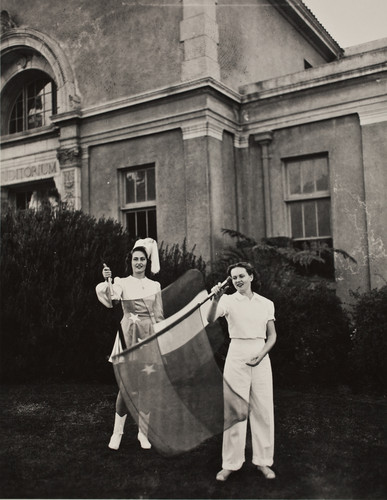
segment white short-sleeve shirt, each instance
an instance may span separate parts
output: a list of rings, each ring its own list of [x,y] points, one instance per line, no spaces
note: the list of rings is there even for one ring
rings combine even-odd
[[[238,338],[245,339],[262,338],[266,339],[266,330],[268,321],[275,320],[274,307],[274,303],[268,299],[254,292],[251,299],[237,292],[230,295],[223,295],[219,300],[217,312],[219,316],[224,316],[228,323],[229,334],[230,338]]]

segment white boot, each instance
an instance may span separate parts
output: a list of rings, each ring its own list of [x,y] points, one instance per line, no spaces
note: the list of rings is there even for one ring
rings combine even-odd
[[[149,449],[151,448],[151,444],[148,439],[147,437],[148,433],[149,421],[150,413],[145,414],[144,412],[140,411],[139,420],[139,429],[138,436],[137,436],[141,446],[141,448],[145,449]]]
[[[142,449],[150,449],[151,447],[151,443],[148,441],[147,436],[145,436],[140,430],[138,433],[138,439],[140,443]]]
[[[119,449],[120,444],[127,415],[122,416],[122,417],[116,413],[115,415],[115,419],[113,433],[112,435],[108,446],[112,449],[117,450]]]

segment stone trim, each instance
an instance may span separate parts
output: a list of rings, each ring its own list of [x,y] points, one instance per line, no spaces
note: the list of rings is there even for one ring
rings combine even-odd
[[[153,91],[140,94],[94,106],[82,110],[82,118],[86,118],[123,109],[129,107],[135,106],[143,103],[147,103],[171,96],[175,96],[207,87],[212,89],[235,102],[239,104],[241,100],[240,94],[229,88],[212,77],[202,77],[189,82],[183,82],[176,85],[160,88]]]
[[[1,37],[0,50],[2,56],[7,53],[19,50],[25,47],[33,49],[44,57],[47,61],[53,72],[55,81],[57,85],[57,99],[58,109],[62,112],[69,111],[78,107],[80,103],[80,99],[76,89],[76,84],[74,74],[65,54],[59,43],[47,35],[42,33],[37,30],[29,28],[15,28],[9,30]],[[2,91],[14,74],[6,80],[2,82]],[[25,70],[21,65],[19,71]]]
[[[80,146],[74,146],[69,148],[59,147],[57,150],[57,157],[59,161],[61,169],[66,168],[70,165],[73,166],[79,166],[82,155],[82,150]]]
[[[354,102],[339,104],[333,104],[329,106],[317,108],[313,110],[303,110],[296,113],[292,113],[267,119],[263,119],[258,122],[251,122],[249,125],[249,134],[256,134],[264,131],[301,125],[308,123],[331,119],[353,114],[358,114],[363,125],[378,122],[385,121],[387,114],[387,96],[382,96],[378,98],[365,99]]]
[[[387,98],[383,103],[379,103],[372,105],[367,106],[359,111],[360,124],[363,126],[382,122],[387,121]]]

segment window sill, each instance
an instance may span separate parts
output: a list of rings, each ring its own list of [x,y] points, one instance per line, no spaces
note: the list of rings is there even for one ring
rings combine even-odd
[[[26,131],[1,136],[1,141],[2,147],[12,146],[24,143],[29,142],[35,141],[50,136],[59,136],[59,128],[53,125],[48,125],[37,129],[33,129]]]

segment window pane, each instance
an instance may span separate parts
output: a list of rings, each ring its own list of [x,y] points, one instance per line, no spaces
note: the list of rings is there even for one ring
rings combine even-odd
[[[22,118],[23,114],[23,99],[21,94],[17,101],[16,106],[14,109],[15,114],[18,118]]]
[[[148,232],[147,236],[157,240],[157,230],[156,215],[156,211],[157,210],[153,209],[148,211]]]
[[[329,188],[328,169],[328,165],[327,158],[318,158],[314,160],[315,177],[316,181],[316,187],[317,191],[327,191]]]
[[[325,199],[317,201],[318,222],[319,236],[330,236],[331,232],[330,225],[330,199]]]
[[[146,211],[138,211],[137,214],[137,232],[136,236],[143,238],[147,237],[147,224]]]
[[[310,202],[304,202],[303,205],[304,215],[305,233],[305,237],[317,237],[316,216],[316,204],[315,200]]]
[[[147,170],[147,200],[154,200],[156,199],[155,180],[155,170],[156,169],[152,168]]]
[[[300,177],[300,167],[299,163],[290,163],[288,165],[289,187],[289,194],[300,194],[301,192]]]
[[[312,193],[315,191],[314,182],[314,178],[313,163],[309,161],[304,161],[302,165],[302,192],[306,194],[307,193]]]
[[[10,134],[18,132],[23,130],[23,122],[22,118],[19,118],[15,120],[12,120],[11,119],[9,132]]]
[[[36,87],[35,82],[33,82],[27,85],[27,99],[35,97],[36,91]]]
[[[130,236],[135,237],[136,235],[136,215],[134,212],[130,212],[126,214],[126,218],[127,228],[130,235]]]
[[[303,234],[302,211],[302,204],[300,203],[293,203],[290,205],[291,225],[292,237],[295,238],[301,238],[305,235]]]
[[[52,97],[50,93],[45,93],[42,97],[42,102],[43,108],[45,113],[50,113],[52,109]]]
[[[56,95],[55,97],[56,88],[53,84],[52,80],[47,76],[24,84],[23,88],[16,100],[11,112],[9,124],[9,133],[13,133],[25,130],[37,128],[50,123],[49,119],[51,115],[56,113]],[[20,123],[19,119],[23,120]]]
[[[134,172],[127,172],[126,175],[126,195],[125,202],[128,203],[133,203],[136,201],[135,196],[135,191],[136,173]]]
[[[137,173],[136,186],[136,190],[137,202],[141,202],[146,201],[145,194],[145,170],[138,170]]]

